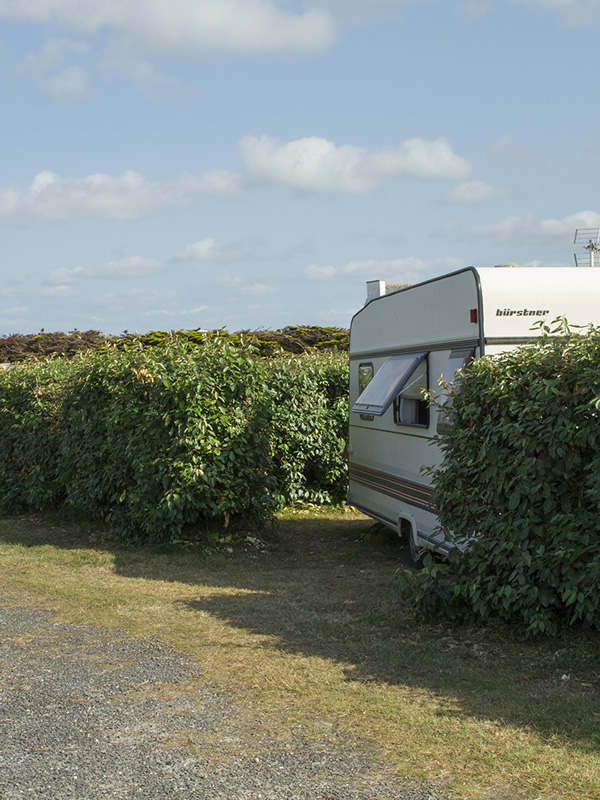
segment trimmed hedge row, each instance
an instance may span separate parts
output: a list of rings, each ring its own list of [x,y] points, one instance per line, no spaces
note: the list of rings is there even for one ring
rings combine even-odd
[[[143,334],[125,332],[122,336],[106,336],[97,331],[79,331],[30,334],[14,334],[0,338],[0,363],[12,363],[24,361],[31,357],[43,357],[53,355],[70,357],[90,349],[104,351],[113,346],[125,349],[140,344],[145,347],[163,347],[179,341],[192,345],[201,346],[214,339],[225,340],[232,344],[243,345],[251,341],[262,356],[272,356],[282,351],[297,354],[319,351],[347,352],[349,348],[349,330],[340,328],[313,326],[288,326],[277,331],[242,331],[231,334],[224,330],[207,331],[200,329],[169,331],[153,331]]]
[[[296,354],[331,351],[338,352],[345,352],[349,350],[349,330],[340,328],[315,326],[287,326],[275,331],[240,331],[232,334],[225,330],[205,331],[201,329],[191,330],[181,330],[168,332],[152,331],[146,334],[135,334],[125,333],[122,337],[113,337],[110,341],[120,347],[125,347],[137,342],[145,346],[162,346],[176,338],[190,344],[200,346],[214,339],[221,339],[237,345],[251,343],[261,356],[272,356],[282,352]]]
[[[579,623],[600,630],[600,328],[577,334],[563,325],[553,331],[546,327],[538,343],[495,357],[476,360],[466,369],[462,383],[451,388],[453,403],[449,413],[453,425],[440,442],[444,457],[441,468],[431,471],[435,486],[434,500],[442,527],[468,548],[465,552],[455,549],[445,563],[430,562],[420,574],[402,576],[402,592],[427,617],[441,617],[471,623],[500,621],[527,635],[557,633],[561,626]]]
[[[78,353],[104,346],[109,339],[98,331],[90,330],[85,332],[77,331],[47,333],[43,331],[38,334],[14,334],[0,337],[0,363],[14,363],[21,362],[33,357],[63,356],[72,357]]]
[[[315,356],[277,361],[260,359],[252,346],[215,337],[199,349],[174,338],[167,345],[145,348],[137,342],[126,349],[110,348],[106,353],[86,353],[71,359],[48,359],[16,365],[0,373],[0,513],[10,513],[66,505],[106,519],[121,538],[137,542],[177,539],[183,535],[201,536],[211,526],[262,525],[283,502],[300,499],[318,502],[341,500],[345,493],[344,430],[341,411],[347,386],[347,358]]]

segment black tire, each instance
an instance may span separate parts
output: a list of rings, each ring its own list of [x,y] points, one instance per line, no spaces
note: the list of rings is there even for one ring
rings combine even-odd
[[[423,566],[423,561],[426,550],[417,546],[414,541],[414,538],[411,530],[407,534],[407,550],[409,559],[412,566],[416,569],[421,569]]]

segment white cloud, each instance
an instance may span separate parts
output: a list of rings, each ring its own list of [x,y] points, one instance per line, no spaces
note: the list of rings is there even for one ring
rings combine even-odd
[[[176,298],[174,292],[161,293],[143,288],[135,288],[123,293],[109,293],[97,299],[95,303],[99,306],[111,311],[134,308],[142,308],[155,303],[160,302],[164,303],[175,302]]]
[[[421,139],[410,139],[397,149],[370,153],[364,148],[348,145],[337,147],[326,139],[311,137],[282,144],[267,136],[259,138],[247,136],[240,144],[242,155],[253,178],[224,170],[212,170],[199,175],[183,174],[169,181],[152,183],[131,168],[118,176],[98,173],[79,178],[64,178],[48,170],[38,173],[26,189],[0,188],[0,221],[20,223],[94,217],[123,221],[141,218],[189,205],[198,197],[204,195],[234,195],[256,183],[257,179],[308,191],[366,192],[401,174],[420,178],[463,179],[470,173],[470,166],[466,159],[456,155],[444,138],[429,143]]]
[[[144,278],[160,274],[166,271],[170,266],[168,262],[147,258],[140,256],[130,257],[111,261],[101,267],[89,272],[94,277],[129,278]]]
[[[241,287],[240,290],[241,294],[253,297],[264,297],[276,293],[277,289],[271,284],[259,283],[254,283]]]
[[[192,261],[215,260],[219,259],[223,253],[223,246],[215,241],[213,238],[209,238],[187,245],[180,253],[175,256],[175,260],[180,261]]]
[[[510,134],[506,133],[496,142],[491,145],[489,149],[490,154],[503,157],[516,162],[532,161],[535,157],[534,154],[525,147],[516,141]]]
[[[565,23],[572,26],[589,25],[600,18],[600,3],[596,0],[511,0],[513,5],[535,8],[554,14]],[[458,7],[459,14],[466,18],[476,19],[484,16],[501,5],[502,0],[462,0]]]
[[[505,188],[491,185],[481,181],[470,181],[461,183],[443,198],[443,202],[456,203],[477,203],[491,201],[505,196],[507,192]]]
[[[248,283],[239,276],[223,275],[216,282],[226,288],[232,294],[236,296],[250,296],[263,297],[277,292],[277,290],[272,284],[258,283]]]
[[[66,57],[74,55],[82,56],[88,54],[90,49],[89,45],[85,42],[68,38],[51,38],[46,40],[37,53],[29,53],[18,67],[18,72],[26,72],[35,76],[39,76],[63,68]]]
[[[150,277],[162,274],[172,266],[170,262],[138,256],[124,258],[110,261],[100,267],[86,268],[79,266],[73,269],[65,268],[59,268],[46,275],[45,284],[57,293],[64,292],[68,288],[84,280],[100,278],[133,279]]]
[[[20,317],[28,313],[29,309],[25,306],[17,306],[13,307],[2,309],[2,314],[0,317],[0,324],[6,325],[7,324],[12,324],[18,321]]]
[[[153,309],[144,312],[144,316],[171,316],[175,317],[195,315],[210,308],[208,305],[202,305],[194,308],[176,311],[165,309]]]
[[[64,268],[60,268],[53,271],[46,277],[45,283],[50,286],[68,286],[78,282],[87,274],[83,267],[80,266],[73,269]]]
[[[242,278],[238,276],[223,275],[217,279],[217,283],[231,289],[238,289],[242,284]]]
[[[164,74],[151,62],[122,47],[111,45],[101,58],[101,68],[105,76],[113,77],[117,75],[119,79],[124,78],[147,97],[153,100],[166,97],[182,100],[188,99],[190,95],[190,90],[176,78]]]
[[[426,0],[368,0],[368,3],[364,0],[310,0],[308,5],[320,9],[325,9],[337,18],[354,22],[360,22],[375,19],[383,19],[396,17],[411,6],[416,6],[420,3],[426,2]]]
[[[70,66],[53,75],[49,76],[42,81],[40,85],[47,97],[52,101],[61,103],[78,102],[89,98],[90,94],[88,83],[88,73],[85,69],[75,66]]]
[[[459,4],[458,9],[459,14],[466,19],[473,20],[481,19],[489,14],[493,7],[492,0],[463,0],[463,2]]]
[[[223,170],[212,170],[201,174],[200,176],[188,175],[184,175],[172,183],[173,189],[176,191],[187,192],[190,196],[205,195],[234,195],[241,191],[244,187],[244,180],[239,174]]]
[[[56,285],[54,286],[50,286],[39,291],[42,296],[60,298],[68,297],[72,297],[76,295],[76,293],[72,286],[64,285]]]
[[[26,222],[89,217],[102,217],[115,220],[136,219],[167,210],[188,205],[199,195],[236,193],[240,184],[239,177],[224,171],[212,171],[199,176],[183,175],[165,183],[153,183],[146,180],[137,172],[128,169],[120,177],[97,173],[81,178],[65,178],[46,170],[37,174],[26,190],[0,189],[0,220],[22,223]]]
[[[275,52],[304,52],[326,48],[334,42],[334,28],[332,18],[326,11],[315,9],[296,14],[280,9],[273,0],[173,0],[167,3],[161,0],[0,0],[0,19],[7,21],[27,22],[60,27],[90,36],[106,30],[118,41],[150,53],[174,54],[180,57],[197,58],[204,52],[221,49],[242,53]]]
[[[66,38],[53,38],[47,40],[37,53],[29,53],[17,68],[17,74],[26,74],[34,79],[43,93],[52,101],[62,103],[75,102],[87,99],[90,95],[88,70],[80,66],[65,64],[66,59],[73,56],[86,56],[91,48],[87,43]]]
[[[543,10],[556,13],[569,25],[577,26],[588,25],[600,17],[600,3],[596,0],[512,0],[513,4],[537,7]]]
[[[320,266],[312,264],[306,267],[305,271],[305,275],[309,280],[316,281],[328,281],[334,279],[339,269],[332,265]]]
[[[319,317],[327,323],[324,324],[331,324],[331,320],[337,320],[340,327],[350,328],[352,317],[356,314],[357,310],[355,307],[345,309],[329,308],[330,309],[320,311]]]
[[[248,237],[226,244],[217,241],[211,237],[189,244],[185,247],[170,260],[174,263],[180,262],[209,261],[216,263],[221,263],[237,261],[265,260],[272,257],[269,253],[264,251],[262,241]]]
[[[274,183],[306,191],[334,191],[358,193],[375,189],[386,181],[401,175],[423,178],[464,179],[470,174],[471,168],[467,160],[455,154],[445,138],[430,142],[418,138],[409,139],[396,149],[369,153],[366,148],[350,145],[337,146],[324,138],[309,137],[282,144],[277,140],[268,136],[257,137],[249,136],[241,141],[242,156],[249,170]]]
[[[44,282],[49,288],[42,290],[47,296],[66,296],[74,293],[73,286],[87,280],[107,278],[116,279],[144,279],[164,274],[183,262],[203,261],[218,262],[234,260],[239,254],[236,249],[222,244],[210,237],[185,246],[177,255],[164,260],[150,258],[138,255],[112,260],[100,266],[87,268],[80,266],[71,269],[63,267],[54,270],[47,275]],[[248,294],[258,294],[265,293],[258,284],[254,289],[240,288]],[[241,287],[241,279],[237,279],[236,286]]]
[[[305,277],[314,281],[328,281],[351,276],[360,277],[364,280],[384,279],[389,283],[412,283],[423,278],[427,274],[439,274],[463,267],[465,263],[455,258],[446,258],[427,260],[411,257],[386,260],[378,260],[372,259],[349,262],[339,267],[310,265],[304,270]]]
[[[579,212],[560,219],[551,218],[535,221],[531,215],[524,217],[510,216],[490,224],[465,228],[451,222],[437,231],[438,235],[456,239],[483,238],[498,241],[536,241],[550,239],[568,239],[573,237],[576,229],[581,228],[600,228],[600,213],[588,210]]]

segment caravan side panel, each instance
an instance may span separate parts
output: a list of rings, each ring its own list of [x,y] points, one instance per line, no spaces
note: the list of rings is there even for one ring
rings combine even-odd
[[[478,355],[481,338],[480,290],[477,272],[470,268],[372,301],[355,316],[352,322],[350,344],[350,409],[354,407],[369,374],[374,378],[388,359],[425,354],[428,388],[434,391],[447,366],[450,353],[459,346],[470,347]],[[417,528],[423,541],[434,535],[436,520],[431,504],[431,487],[429,479],[422,471],[422,466],[435,466],[441,456],[432,441],[436,434],[437,412],[430,410],[427,417],[417,417],[406,423],[396,403],[389,406],[381,416],[350,412],[349,448],[349,502],[395,529],[399,529],[399,519],[407,519]]]
[[[449,365],[454,363],[461,348],[472,349],[474,355],[492,355],[535,340],[540,332],[534,327],[540,320],[547,324],[560,317],[575,325],[600,324],[600,269],[555,268],[485,269],[468,268],[374,300],[357,313],[352,321],[350,343],[350,409],[354,406],[370,370],[374,379],[382,365],[389,359],[413,353],[426,357],[428,388],[433,391]],[[431,488],[427,474],[422,468],[438,465],[442,455],[433,442],[437,426],[437,411],[431,409],[428,420],[421,414],[417,424],[404,424],[396,401],[378,416],[350,411],[349,442],[349,502],[399,531],[399,519],[408,519],[417,535],[417,544],[429,545],[438,521],[430,504]]]

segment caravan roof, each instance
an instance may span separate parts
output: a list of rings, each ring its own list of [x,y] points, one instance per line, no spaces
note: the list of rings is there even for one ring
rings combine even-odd
[[[369,352],[396,352],[404,346],[412,346],[417,342],[430,349],[447,345],[449,341],[459,343],[469,340],[480,343],[482,353],[486,347],[509,342],[526,341],[538,337],[533,325],[541,320],[549,323],[558,318],[565,318],[571,326],[600,324],[600,270],[568,267],[518,268],[467,268],[384,295],[370,302],[353,317],[351,329],[350,350],[354,356]]]

